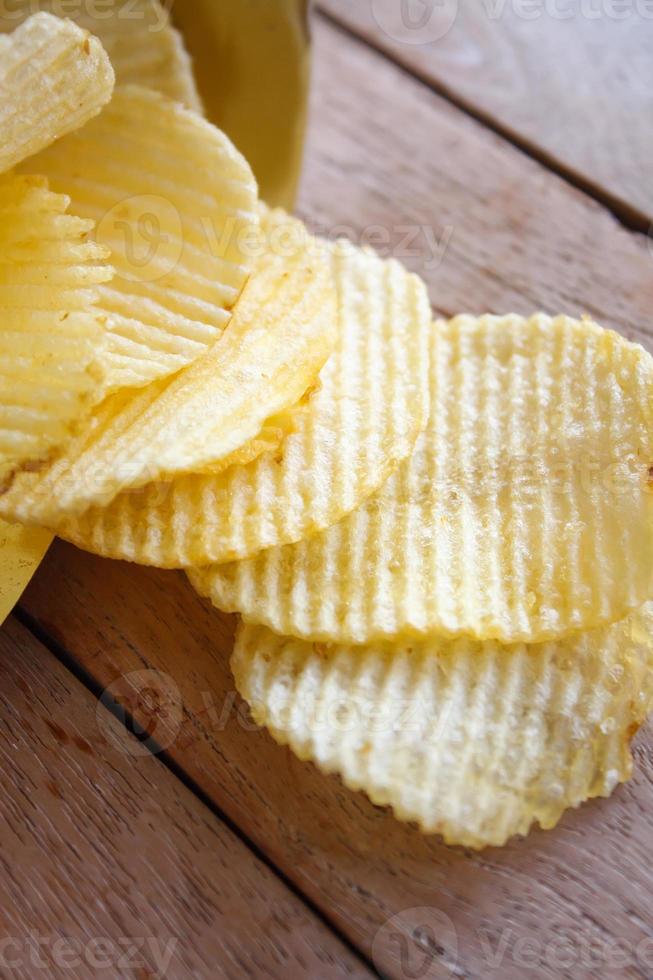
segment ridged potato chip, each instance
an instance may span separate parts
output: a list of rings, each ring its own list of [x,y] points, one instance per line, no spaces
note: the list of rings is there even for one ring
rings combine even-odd
[[[314,392],[311,388],[298,403],[266,420],[261,430],[256,437],[220,461],[196,468],[195,473],[218,475],[233,465],[246,465],[255,460],[265,453],[275,453],[278,461],[280,457],[279,450],[285,438],[290,434],[297,431],[300,414],[307,412],[309,396]],[[323,248],[325,243],[313,238],[304,224],[288,215],[283,208],[270,208],[264,201],[259,201],[259,212],[266,248],[283,255],[291,254],[296,250]]]
[[[11,0],[10,9],[4,4],[0,17],[0,31],[12,31],[26,18],[38,10],[68,18],[100,39],[112,63],[118,84],[137,84],[155,90],[201,113],[203,109],[194,78],[191,61],[179,32],[170,25],[169,13],[157,0],[53,0]]]
[[[233,465],[247,465],[266,453],[275,453],[278,461],[280,460],[279,450],[285,438],[290,434],[297,431],[300,416],[307,411],[309,398],[315,388],[310,388],[299,402],[267,419],[257,436],[220,461],[195,468],[195,473],[218,475]],[[270,208],[264,201],[259,201],[259,212],[265,249],[286,256],[298,251],[322,250],[327,244],[313,237],[301,221],[292,217],[282,208]]]
[[[0,35],[0,130],[2,137],[0,148],[0,174],[5,172],[21,161],[43,149],[59,138],[80,127],[97,114],[110,99],[114,85],[114,73],[107,54],[98,40],[69,21],[61,20],[44,12],[30,18],[10,35]]]
[[[117,89],[110,104],[90,124],[61,140],[20,167],[47,175],[54,190],[70,195],[74,212],[97,222],[97,240],[110,248],[116,275],[112,283],[100,291],[100,306],[109,316],[108,389],[142,385],[180,370],[209,348],[221,334],[230,317],[232,309],[252,269],[260,230],[256,183],[249,166],[224,134],[194,113],[156,93],[133,85]]]
[[[313,383],[336,344],[337,304],[329,251],[315,244],[285,256],[264,252],[235,307],[233,317],[223,336],[208,352],[170,380],[159,381],[134,394],[120,391],[100,404],[88,426],[47,467],[18,474],[2,505],[18,519],[49,526],[66,515],[81,514],[92,505],[106,505],[121,492],[140,487],[154,480],[169,479],[242,457],[246,460],[253,447],[246,445],[259,437],[267,421],[299,402]]]
[[[642,348],[590,322],[537,315],[531,318],[461,317],[437,325],[431,362],[431,420],[414,454],[375,496],[338,526],[299,544],[265,551],[251,561],[194,571],[192,582],[219,607],[284,634],[325,641],[361,643],[407,636],[464,635],[507,642],[537,642],[616,621],[653,596],[653,497],[650,474],[653,463],[653,359]]]
[[[88,413],[101,394],[104,380],[103,363],[106,344],[105,319],[95,306],[98,285],[109,280],[112,272],[106,263],[106,250],[87,240],[94,224],[67,213],[67,198],[49,191],[45,178],[6,175],[0,178],[0,478],[4,479],[19,463],[40,458],[68,437],[81,416]]]
[[[279,450],[284,440],[288,435],[297,430],[300,413],[307,410],[307,403],[310,393],[301,402],[285,411],[267,419],[257,436],[219,462],[198,468],[196,473],[209,474],[220,474],[233,465],[247,465],[255,460],[265,453],[277,453],[278,460],[280,460]]]
[[[424,832],[441,834],[447,843],[477,848],[504,844],[511,836],[527,833],[535,821],[547,830],[556,824],[565,810],[593,797],[608,795],[632,774],[629,741],[653,706],[653,604],[648,604],[619,624],[546,645],[504,647],[493,642],[479,643],[465,639],[424,641],[415,645],[328,646],[282,637],[263,627],[240,625],[232,661],[237,689],[250,705],[253,718],[304,760],[312,760],[325,772],[339,774],[351,790],[363,790],[376,805],[390,805],[398,819],[416,822]]]
[[[306,411],[298,414],[296,431],[286,437],[279,453],[267,453],[246,466],[234,466],[220,475],[180,477],[169,484],[154,483],[132,493],[121,494],[106,509],[92,508],[79,518],[56,524],[57,533],[83,547],[104,555],[164,567],[181,567],[246,557],[279,542],[295,541],[337,521],[375,491],[412,449],[426,422],[428,403],[428,357],[432,326],[426,286],[394,261],[383,261],[371,252],[340,242],[332,251],[339,306],[338,334],[335,351],[322,371]]]

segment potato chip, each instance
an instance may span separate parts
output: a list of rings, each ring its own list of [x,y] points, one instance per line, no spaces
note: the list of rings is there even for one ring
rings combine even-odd
[[[83,125],[98,113],[111,97],[114,84],[114,73],[107,54],[98,40],[72,23],[42,13],[30,18],[12,34],[0,36],[0,130],[2,137],[0,148],[0,174],[41,150],[60,137]]]
[[[218,475],[233,465],[246,465],[255,460],[265,453],[274,453],[280,462],[279,450],[285,438],[290,434],[297,431],[300,416],[307,411],[309,399],[314,390],[314,386],[307,391],[299,402],[267,419],[258,434],[246,444],[219,461],[196,468],[195,473]],[[291,216],[281,208],[270,208],[264,201],[260,201],[258,206],[264,242],[263,248],[282,255],[289,255],[298,250],[307,250],[322,249],[326,244],[312,237],[304,224]]]
[[[181,369],[209,348],[220,336],[253,265],[260,224],[257,206],[257,186],[250,167],[224,134],[192,112],[156,93],[133,86],[117,89],[112,100],[97,119],[50,147],[21,168],[48,175],[53,189],[70,195],[74,212],[97,221],[97,240],[110,247],[116,275],[112,283],[101,290],[100,305],[107,315],[110,333],[108,354],[109,388],[140,386]]]
[[[0,178],[0,478],[5,478],[18,463],[40,457],[68,437],[80,416],[89,411],[101,394],[103,383],[103,361],[106,341],[105,318],[94,307],[98,285],[110,279],[111,271],[105,262],[107,250],[87,240],[93,223],[67,214],[67,198],[49,192],[45,178],[6,176]]]
[[[339,305],[337,347],[319,376],[318,388],[297,420],[297,429],[284,440],[281,453],[267,453],[246,466],[234,466],[220,475],[180,477],[169,484],[153,483],[136,492],[121,494],[107,509],[92,508],[78,519],[56,524],[57,533],[94,552],[163,567],[178,567],[241,558],[278,543],[297,540],[337,521],[375,491],[412,449],[426,422],[428,403],[428,352],[432,330],[430,306],[424,284],[395,261],[383,261],[371,252],[341,242],[332,250]]]
[[[628,743],[653,706],[653,604],[648,604],[619,624],[546,645],[505,647],[463,639],[423,641],[415,645],[329,646],[281,637],[264,627],[240,626],[232,662],[237,688],[249,704],[255,721],[267,727],[278,742],[289,745],[300,759],[314,761],[324,772],[340,774],[349,789],[365,791],[376,805],[390,805],[400,820],[415,821],[424,832],[441,834],[447,843],[477,848],[503,844],[515,834],[526,834],[535,821],[547,830],[556,824],[565,810],[593,797],[606,796],[631,775],[632,761]]]
[[[238,465],[244,466],[257,459],[265,453],[275,453],[278,463],[282,457],[280,452],[283,442],[290,434],[298,431],[299,420],[309,409],[309,401],[314,389],[310,389],[301,401],[290,408],[267,419],[258,435],[243,446],[219,462],[201,468],[196,472],[205,474],[210,473],[215,475],[223,472],[231,466]]]
[[[39,528],[28,528],[18,524],[8,524],[0,519],[0,626],[16,604],[44,556],[52,540],[52,533]]]
[[[284,439],[290,434],[297,431],[300,416],[307,411],[309,398],[315,388],[311,388],[297,404],[267,419],[257,436],[222,460],[196,468],[194,472],[205,474],[220,474],[233,465],[246,465],[266,453],[275,453],[279,462],[281,458],[279,451]],[[259,201],[259,212],[265,244],[265,248],[283,255],[287,255],[298,249],[312,249],[324,247],[318,240],[313,238],[304,224],[288,215],[282,208],[270,208],[264,201]]]
[[[39,10],[70,19],[100,39],[112,63],[118,84],[137,84],[155,90],[201,113],[202,105],[195,82],[190,59],[179,32],[171,26],[168,11],[157,0],[64,0],[12,0],[10,9],[4,4],[0,17],[0,31],[12,31],[31,14]]]
[[[542,641],[615,621],[653,596],[653,500],[649,471],[653,461],[653,359],[641,348],[590,322],[537,315],[528,320],[517,317],[462,317],[438,325],[431,363],[431,421],[414,455],[365,506],[328,531],[293,546],[268,550],[250,561],[193,572],[193,583],[221,609],[241,612],[246,620],[267,625],[279,633],[317,640],[360,643],[406,636],[460,635],[511,642]]]
[[[238,454],[246,454],[245,446],[259,435],[267,420],[298,402],[313,383],[333,349],[336,340],[337,304],[329,251],[325,247],[301,249],[287,256],[264,253],[235,307],[232,321],[219,341],[198,360],[170,380],[159,381],[134,394],[118,392],[97,408],[91,423],[45,468],[18,474],[4,504],[18,518],[46,525],[59,521],[62,515],[82,513],[92,505],[108,504],[121,491],[140,487],[151,481],[196,472]]]

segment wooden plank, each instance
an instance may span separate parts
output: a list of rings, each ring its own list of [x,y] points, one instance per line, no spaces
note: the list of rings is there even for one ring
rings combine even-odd
[[[368,242],[402,260],[426,279],[436,311],[449,315],[461,312],[532,313],[535,309],[577,315],[587,311],[604,324],[650,346],[653,340],[653,253],[646,238],[623,229],[607,211],[405,75],[381,57],[337,30],[318,23],[312,123],[300,209],[318,230],[331,235],[346,234],[358,242]]]
[[[253,730],[234,695],[228,665],[232,625],[197,599],[180,573],[165,573],[106,562],[58,544],[25,597],[25,609],[103,686],[119,682],[117,694],[169,754],[313,901],[389,976],[403,979],[412,972],[430,977],[536,978],[645,977],[653,972],[650,850],[653,828],[650,734],[639,741],[637,778],[608,801],[594,802],[567,816],[558,830],[474,856],[422,836],[274,745],[266,734]],[[316,101],[302,208],[319,230],[377,242],[386,234],[395,252],[408,229],[415,235],[407,261],[427,277],[435,306],[442,312],[495,310],[592,312],[606,324],[651,344],[649,313],[653,305],[652,261],[645,240],[621,228],[607,212],[400,72],[381,57],[331,27],[318,23]],[[178,689],[184,706],[181,728],[152,713],[127,674],[144,669],[163,671]],[[429,251],[432,241],[446,243],[441,254]]]
[[[111,717],[53,656],[12,618],[0,633],[0,847],[0,975],[20,978],[109,976],[142,980],[146,977],[325,977],[367,977],[371,975],[346,948],[243,843],[130,734],[112,735]]]
[[[650,161],[653,150],[653,5],[646,0],[453,0],[374,0],[362,3],[345,0],[320,0],[321,8],[423,79],[539,157],[595,192],[629,220],[647,226],[653,219],[653,186],[650,179]]]
[[[653,835],[653,774],[650,733],[639,741],[637,778],[608,801],[594,802],[567,816],[558,829],[476,855],[445,846],[396,821],[387,813],[296,759],[251,724],[243,704],[235,696],[228,664],[233,623],[196,597],[182,573],[158,571],[104,561],[57,542],[24,602],[41,627],[72,653],[164,747],[166,751],[202,788],[374,962],[382,974],[402,980],[426,963],[425,977],[459,976],[520,980],[526,975],[553,980],[611,975],[619,942],[625,954],[618,977],[649,977],[653,968],[652,872],[649,858]],[[143,670],[162,671],[184,707],[181,724],[157,714],[143,689]]]

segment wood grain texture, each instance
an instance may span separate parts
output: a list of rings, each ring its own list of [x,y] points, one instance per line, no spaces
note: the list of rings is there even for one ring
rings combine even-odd
[[[175,977],[365,977],[371,975],[341,943],[246,846],[130,734],[124,732],[71,674],[12,617],[0,633],[0,948],[0,975],[19,978],[112,976],[116,978]]]
[[[653,839],[653,765],[650,733],[639,738],[636,778],[608,800],[591,803],[567,815],[556,831],[534,834],[503,849],[474,854],[451,848],[395,821],[393,817],[292,756],[251,723],[247,710],[235,694],[228,664],[234,622],[210,608],[194,594],[183,574],[110,563],[57,542],[27,594],[24,605],[45,629],[131,710],[145,730],[153,732],[166,751],[281,869],[390,977],[459,977],[519,980],[526,974],[538,978],[649,977],[653,970],[650,846]],[[140,671],[161,671],[178,691],[184,712],[180,725],[156,716],[143,695]],[[618,972],[610,974],[616,947],[624,951]]]
[[[631,221],[650,223],[653,219],[653,188],[650,178],[650,161],[653,148],[653,5],[633,0],[421,0],[320,0],[321,8],[424,80],[541,158],[591,189]]]
[[[228,665],[233,625],[196,598],[183,576],[106,562],[57,544],[26,595],[23,607],[103,686],[117,684],[114,693],[199,785],[387,976],[489,978],[499,980],[653,976],[650,848],[653,841],[653,772],[650,733],[638,742],[636,779],[608,801],[594,802],[567,816],[555,832],[536,833],[501,850],[472,855],[429,840],[295,758],[252,727],[234,692]],[[653,307],[653,261],[643,237],[625,231],[607,212],[341,31],[318,22],[315,106],[301,209],[318,230],[387,246],[426,276],[438,312],[589,311],[597,320],[651,345],[650,311]],[[181,725],[152,712],[129,673],[152,668],[168,676],[184,702]]]
[[[355,240],[376,245],[384,255],[390,251],[426,279],[435,311],[450,316],[461,312],[529,314],[536,310],[577,316],[586,311],[602,324],[652,347],[653,255],[646,237],[623,229],[610,213],[401,72],[383,58],[334,28],[318,24],[316,68],[311,131],[300,208],[315,228],[330,235],[347,234]]]

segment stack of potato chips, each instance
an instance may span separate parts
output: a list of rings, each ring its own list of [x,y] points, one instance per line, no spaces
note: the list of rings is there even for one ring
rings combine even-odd
[[[262,205],[250,167],[226,136],[202,118],[187,54],[155,0],[141,5],[161,29],[130,35],[117,14],[100,23],[118,82],[102,44],[83,28],[43,11],[0,39],[0,115],[7,134],[0,159],[0,294],[2,518],[44,528],[101,555],[187,571],[195,587],[220,609],[242,615],[232,665],[239,690],[276,739],[419,826],[470,847],[502,843],[533,825],[553,826],[566,808],[610,791],[631,773],[630,739],[653,705],[653,357],[587,318],[466,316],[433,323],[425,285],[398,263],[348,243],[316,240],[298,220]]]

